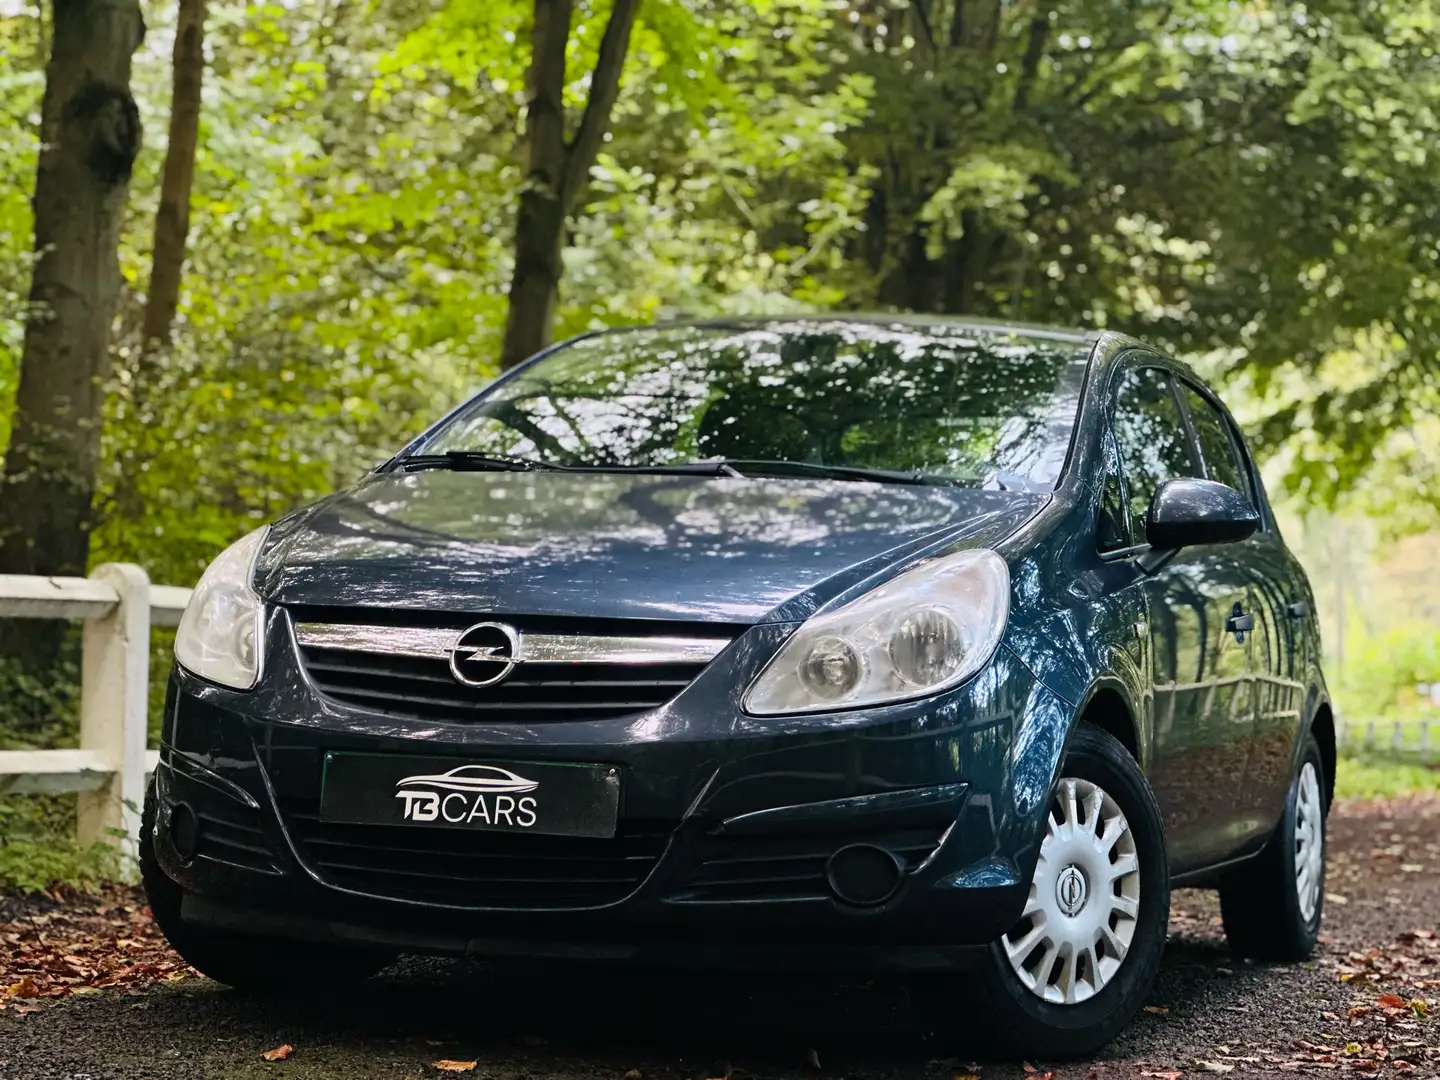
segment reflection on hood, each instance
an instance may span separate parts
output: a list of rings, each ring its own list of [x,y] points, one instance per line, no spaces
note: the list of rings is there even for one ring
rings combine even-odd
[[[266,598],[279,603],[492,613],[748,622],[795,616],[775,609],[837,577],[832,592],[848,583],[847,571],[872,572],[913,547],[955,533],[974,544],[992,543],[1016,528],[1046,500],[1034,495],[968,489],[800,479],[760,480],[621,474],[487,473],[422,472],[381,474],[278,525],[258,572]]]

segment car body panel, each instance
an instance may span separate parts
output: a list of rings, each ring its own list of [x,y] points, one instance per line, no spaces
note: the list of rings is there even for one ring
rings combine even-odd
[[[263,597],[278,604],[719,622],[737,624],[802,619],[844,584],[939,540],[965,537],[972,546],[989,545],[1034,513],[1046,498],[1034,494],[951,487],[885,485],[828,480],[779,480],[624,474],[424,472],[380,473],[277,526],[259,561],[257,580]]]

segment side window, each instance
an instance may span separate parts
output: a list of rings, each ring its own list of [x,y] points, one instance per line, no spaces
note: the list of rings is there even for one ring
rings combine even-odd
[[[1126,373],[1120,385],[1113,427],[1128,488],[1130,516],[1134,535],[1143,539],[1145,517],[1156,490],[1166,480],[1178,477],[1196,477],[1202,474],[1191,455],[1189,438],[1168,373],[1157,368],[1139,368]]]
[[[1097,545],[1100,552],[1113,551],[1128,546],[1132,543],[1127,510],[1120,481],[1119,460],[1112,432],[1106,434],[1104,445],[1104,476],[1102,480],[1099,518],[1097,526]]]
[[[1183,384],[1186,401],[1194,424],[1208,478],[1221,482],[1247,495],[1254,501],[1254,494],[1248,481],[1248,471],[1227,420],[1213,405],[1188,385]]]

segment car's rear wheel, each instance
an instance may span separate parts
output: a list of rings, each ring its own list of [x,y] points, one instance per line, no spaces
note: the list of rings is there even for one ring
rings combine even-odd
[[[1281,821],[1262,855],[1222,879],[1220,886],[1221,911],[1226,937],[1233,951],[1244,958],[1272,961],[1300,961],[1309,958],[1317,943],[1324,907],[1326,798],[1323,781],[1323,758],[1314,736],[1307,733]]]
[[[1169,909],[1169,870],[1160,816],[1153,794],[1136,762],[1112,735],[1084,725],[1074,735],[1047,813],[1047,827],[1024,912],[1016,926],[989,947],[978,978],[946,977],[921,983],[918,999],[936,1033],[955,1042],[993,1041],[1000,1051],[1042,1059],[1064,1059],[1089,1054],[1113,1038],[1140,1009],[1157,970],[1166,935]]]
[[[240,989],[268,993],[310,992],[322,987],[345,987],[372,976],[395,958],[384,953],[226,932],[186,922],[180,916],[184,891],[160,868],[154,849],[155,798],[152,787],[143,807],[139,851],[141,879],[153,917],[171,946],[191,966],[213,980]]]

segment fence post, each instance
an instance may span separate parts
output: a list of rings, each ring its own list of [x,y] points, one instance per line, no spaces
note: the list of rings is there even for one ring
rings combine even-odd
[[[114,589],[120,599],[115,609],[104,617],[87,619],[84,626],[81,699],[80,748],[98,752],[114,773],[105,787],[78,796],[77,838],[83,846],[99,841],[119,845],[125,875],[133,876],[138,847],[139,821],[144,791],[148,696],[150,605],[148,576],[141,567],[131,564],[104,563],[89,575]]]

